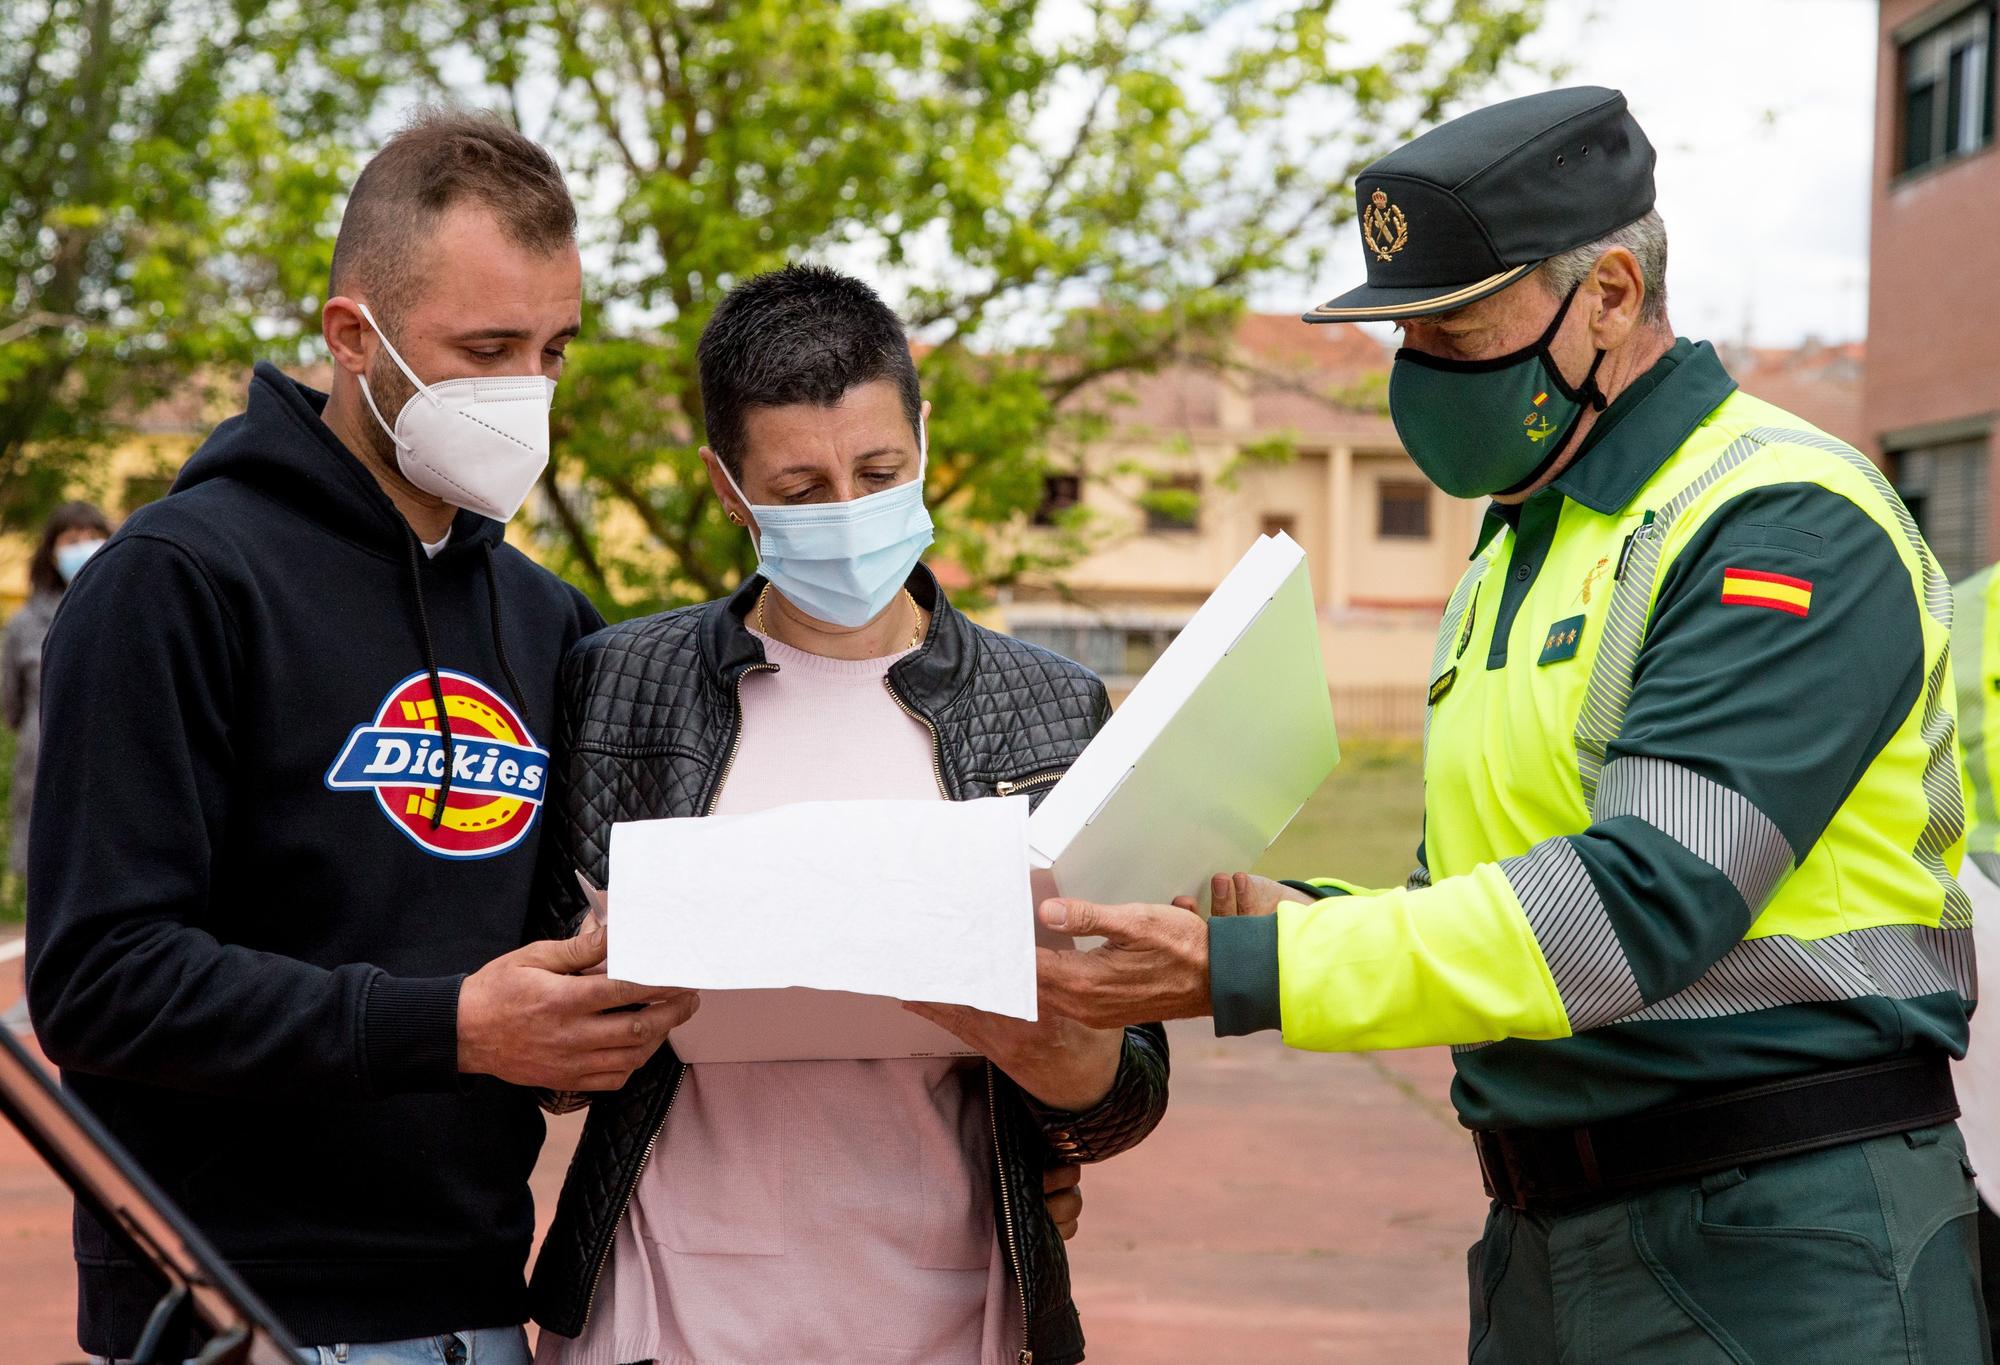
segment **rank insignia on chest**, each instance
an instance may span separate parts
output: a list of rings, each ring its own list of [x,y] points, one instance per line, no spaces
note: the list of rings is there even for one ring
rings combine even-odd
[[[1546,632],[1543,646],[1537,661],[1539,665],[1546,665],[1575,657],[1586,620],[1586,616],[1578,615],[1558,622],[1550,626]]]

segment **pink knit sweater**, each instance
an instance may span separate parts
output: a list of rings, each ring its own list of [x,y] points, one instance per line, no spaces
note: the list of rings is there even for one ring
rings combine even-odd
[[[991,1196],[994,1161],[979,1061],[917,1060],[699,1064],[688,1068],[667,1124],[621,1223],[586,1332],[574,1341],[544,1332],[536,1365],[820,1365],[833,1359],[862,1359],[890,1365],[1012,1365],[1023,1331],[994,1225]],[[928,731],[896,705],[884,682],[894,657],[856,662],[820,658],[765,638],[767,656],[780,670],[746,677],[742,742],[715,811],[735,814],[813,799],[939,799]]]

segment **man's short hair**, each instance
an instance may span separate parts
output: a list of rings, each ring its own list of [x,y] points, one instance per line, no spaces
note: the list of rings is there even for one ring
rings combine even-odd
[[[439,108],[418,113],[370,159],[351,190],[336,241],[330,274],[329,297],[352,291],[362,293],[379,319],[398,313],[419,290],[425,247],[449,208],[471,199],[492,209],[510,238],[529,250],[551,253],[575,240],[576,210],[559,168],[546,150],[490,114]]]
[[[727,293],[703,330],[696,350],[708,444],[737,480],[741,479],[746,414],[750,409],[808,403],[830,408],[858,385],[885,379],[895,384],[914,435],[921,420],[921,394],[916,370],[902,323],[873,289],[859,280],[822,265],[796,264],[751,279]]]
[[[1607,252],[1621,247],[1632,252],[1641,269],[1644,292],[1638,321],[1643,327],[1664,328],[1668,325],[1666,283],[1668,239],[1660,213],[1655,209],[1600,239],[1577,247],[1544,261],[1539,268],[1548,289],[1557,299],[1567,296]]]

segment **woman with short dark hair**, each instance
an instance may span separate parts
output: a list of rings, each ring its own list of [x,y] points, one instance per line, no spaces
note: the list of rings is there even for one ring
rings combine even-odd
[[[1077,1216],[1074,1167],[1120,1155],[1155,1127],[1167,1103],[1167,1044],[1158,1024],[1099,1031],[1045,1015],[1036,1024],[954,1007],[912,1006],[978,1056],[682,1064],[670,1041],[617,1092],[596,1094],[533,1278],[539,1365],[814,1365],[842,1357],[915,1365],[1073,1365],[1084,1353],[1064,1244]],[[624,887],[608,883],[610,833],[618,821],[754,813],[808,800],[963,800],[1046,793],[1110,714],[1102,682],[1080,665],[983,628],[956,611],[921,558],[934,533],[924,497],[928,415],[901,322],[863,282],[820,268],[792,267],[743,283],[721,303],[698,345],[708,471],[721,506],[759,550],[759,571],[730,598],[621,624],[580,641],[565,663],[560,691],[566,749],[546,817],[554,854],[606,889],[614,922]],[[717,913],[762,915],[782,934],[785,900],[814,888],[769,886],[745,866],[742,901]]]

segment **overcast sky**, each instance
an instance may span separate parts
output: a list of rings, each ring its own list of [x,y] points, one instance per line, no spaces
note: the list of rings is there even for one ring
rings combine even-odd
[[[1670,237],[1669,297],[1676,331],[1694,337],[1789,346],[1805,339],[1848,340],[1865,337],[1869,195],[1872,156],[1877,4],[1869,0],[1549,0],[1547,23],[1532,45],[1540,60],[1567,62],[1563,84],[1600,84],[1622,89],[1658,151],[1659,206]],[[1359,248],[1325,295],[1363,277]],[[1259,305],[1285,309],[1289,301],[1259,299]],[[1548,83],[1528,81],[1515,94]]]

